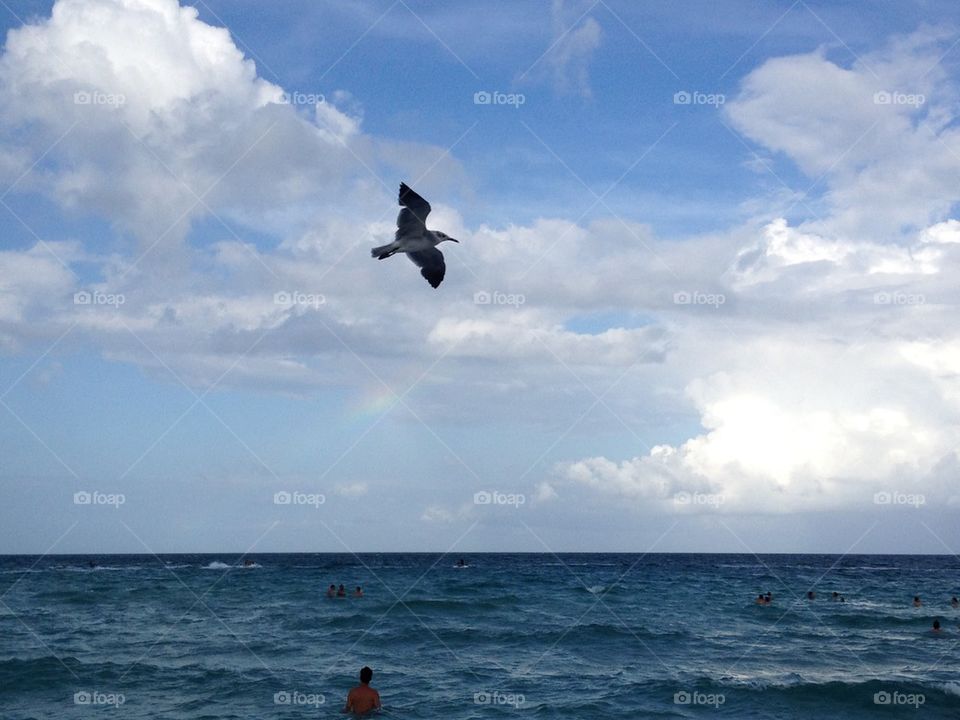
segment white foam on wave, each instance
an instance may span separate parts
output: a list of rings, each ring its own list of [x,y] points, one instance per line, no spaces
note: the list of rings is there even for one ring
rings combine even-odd
[[[586,588],[590,593],[595,594],[601,594],[606,590],[606,586],[600,585],[593,585],[595,586],[590,586]]]
[[[960,683],[956,682],[947,682],[942,685],[942,688],[946,694],[960,697]]]
[[[88,572],[109,571],[126,571],[139,570],[143,569],[142,566],[103,566],[97,565],[93,567],[87,566],[72,566],[59,568],[60,570],[68,572],[79,572],[84,573]]]
[[[225,563],[218,561],[213,561],[203,567],[203,569],[214,570],[229,569],[231,566]]]

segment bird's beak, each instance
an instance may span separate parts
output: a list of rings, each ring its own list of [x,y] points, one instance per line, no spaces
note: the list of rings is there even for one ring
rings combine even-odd
[[[459,240],[452,238],[447,238],[450,240],[454,242],[459,244]]]

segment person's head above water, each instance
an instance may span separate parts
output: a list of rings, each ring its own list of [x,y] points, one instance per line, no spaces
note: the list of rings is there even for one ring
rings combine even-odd
[[[815,592],[811,590],[807,592],[807,598],[810,599],[814,599],[815,597]]]
[[[361,683],[367,684],[371,681],[373,673],[372,669],[368,666],[364,666],[360,671],[360,679]]]
[[[934,631],[939,631],[941,626],[939,620],[935,619],[933,622],[932,627]]]

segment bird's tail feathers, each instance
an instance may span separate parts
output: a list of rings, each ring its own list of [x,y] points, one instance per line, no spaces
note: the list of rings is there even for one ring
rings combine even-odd
[[[399,247],[395,241],[388,244],[371,249],[371,256],[381,260],[391,256],[398,251]]]

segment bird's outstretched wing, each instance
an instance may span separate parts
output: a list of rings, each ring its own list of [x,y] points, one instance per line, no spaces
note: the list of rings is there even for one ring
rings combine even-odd
[[[432,208],[429,203],[405,184],[401,183],[399,191],[398,202],[403,208],[398,215],[397,224],[396,238],[420,236],[425,232],[425,221]]]
[[[429,283],[433,288],[437,288],[443,280],[445,275],[445,263],[443,255],[440,251],[435,248],[430,248],[421,251],[405,253],[421,270],[421,274]]]

